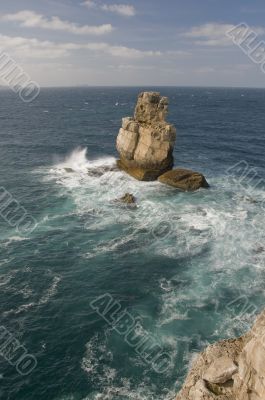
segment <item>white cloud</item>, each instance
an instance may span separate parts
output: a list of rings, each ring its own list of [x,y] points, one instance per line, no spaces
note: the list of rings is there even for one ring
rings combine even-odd
[[[108,51],[111,55],[118,57],[131,58],[140,58],[145,57],[160,56],[163,54],[159,51],[146,51],[138,50],[133,48],[129,48],[124,46],[109,46]]]
[[[135,71],[142,70],[153,70],[157,68],[155,65],[141,65],[125,64],[122,64],[118,65],[109,65],[108,68],[116,70],[126,71],[127,70],[137,70]]]
[[[71,22],[62,20],[58,17],[54,16],[50,18],[47,18],[40,14],[34,12],[34,11],[25,10],[13,14],[9,14],[1,15],[0,19],[4,21],[19,22],[21,27],[34,28],[40,28],[67,32],[79,35],[86,35],[90,34],[95,35],[101,35],[109,33],[113,30],[112,24],[107,24],[96,26],[91,26],[87,25],[81,26]]]
[[[178,50],[168,50],[170,51],[166,51],[166,55],[174,57],[185,57],[190,56],[193,54],[191,53],[186,51]]]
[[[232,29],[233,29],[234,25],[230,24],[209,23],[197,27],[193,27],[188,31],[183,34],[184,37],[194,39],[201,39],[195,41],[195,44],[211,46],[218,46],[233,45],[232,41],[225,34]]]
[[[200,26],[194,27],[192,27],[189,31],[184,33],[183,36],[193,38],[203,37],[208,38],[213,38],[219,36],[225,35],[226,32],[230,30],[235,26],[231,24],[228,24],[208,23]]]
[[[200,45],[217,47],[218,46],[233,46],[233,41],[226,34],[237,26],[232,24],[210,23],[198,26],[193,27],[188,31],[182,34],[182,36],[187,38],[194,39],[194,43]],[[250,27],[256,34],[263,34],[265,31],[265,29],[261,27]]]
[[[135,6],[124,4],[115,4],[111,5],[103,4],[101,7],[101,9],[108,12],[112,12],[123,16],[131,17],[136,15],[136,11],[134,7]]]
[[[93,1],[91,0],[87,0],[83,2],[82,5],[86,6],[88,8],[94,8],[98,5]]]
[[[205,40],[199,40],[194,42],[196,45],[213,47],[228,46],[232,46],[233,44],[233,43],[230,38],[225,37],[221,37],[223,38]]]
[[[52,59],[62,57],[67,55],[69,49],[64,45],[56,45],[55,43],[48,41],[40,41],[34,38],[30,39],[21,37],[13,37],[2,35],[0,35],[0,47],[5,51],[9,53],[15,54],[15,56],[19,56],[25,58],[45,58]]]
[[[75,43],[57,43],[49,41],[41,41],[35,38],[12,37],[3,35],[0,34],[0,47],[6,51],[23,58],[42,58],[57,59],[61,57],[69,56],[73,51],[80,50],[84,50],[102,54],[106,54],[115,57],[130,59],[138,59],[148,57],[158,57],[162,55],[162,53],[158,51],[146,50],[140,50],[123,46],[113,46],[103,42],[95,43],[92,42],[83,44]]]
[[[134,6],[133,5],[125,4],[104,4],[91,0],[86,0],[81,4],[83,5],[90,9],[93,8],[99,8],[104,11],[109,12],[115,13],[116,14],[127,17],[131,17],[136,15],[136,11]]]

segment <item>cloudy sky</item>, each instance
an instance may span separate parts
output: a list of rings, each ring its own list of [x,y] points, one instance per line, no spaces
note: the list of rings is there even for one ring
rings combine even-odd
[[[173,85],[265,87],[265,75],[253,61],[225,35],[227,31],[243,21],[257,33],[261,41],[265,39],[265,4],[264,0],[113,0],[0,0],[0,49],[8,53],[35,80],[42,86],[109,85]]]

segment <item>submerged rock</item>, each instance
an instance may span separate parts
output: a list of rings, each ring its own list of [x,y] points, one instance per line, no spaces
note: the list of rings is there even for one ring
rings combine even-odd
[[[132,195],[134,194],[129,193],[125,193],[121,198],[118,198],[113,201],[113,203],[114,203],[120,207],[122,207],[127,208],[131,210],[132,209],[136,209],[137,207],[136,198]]]
[[[160,182],[179,189],[186,191],[194,191],[200,188],[208,188],[209,186],[205,178],[201,173],[195,172],[191,170],[183,169],[179,168],[165,173],[158,178]]]
[[[74,170],[73,169],[69,167],[66,167],[64,168],[65,172],[70,173],[74,173]]]
[[[116,201],[122,202],[120,203],[131,204],[135,204],[136,202],[136,198],[132,195],[134,194],[127,193],[119,199]]]
[[[96,167],[88,169],[87,168],[87,173],[89,176],[96,177],[100,177],[104,175],[106,173],[110,172],[114,172],[118,170],[117,166],[115,165],[113,166],[102,166],[95,168]]]
[[[120,158],[118,161],[118,167],[139,180],[148,181],[156,180],[159,176],[173,167],[173,152],[176,136],[176,130],[174,126],[165,121],[168,110],[168,99],[165,97],[161,97],[159,93],[155,92],[144,92],[139,95],[135,111],[134,118],[127,117],[122,119],[122,127],[119,132],[116,143]]]
[[[265,250],[265,248],[263,246],[259,246],[257,247],[253,250],[255,254],[260,254],[264,252]]]
[[[265,400],[265,310],[258,318],[252,330],[240,338],[236,339],[223,341],[210,346],[202,353],[196,359],[187,377],[182,389],[177,396],[175,400],[198,400],[202,399],[231,400]]]

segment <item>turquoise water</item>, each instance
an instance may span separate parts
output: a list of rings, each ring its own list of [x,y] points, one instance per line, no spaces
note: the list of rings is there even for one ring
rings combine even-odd
[[[170,97],[170,113],[168,118],[178,129],[174,165],[192,168],[205,174],[212,187],[193,193],[182,193],[155,182],[147,183],[136,181],[115,169],[115,140],[123,116],[132,115],[137,95],[141,88],[74,88],[70,89],[43,89],[39,98],[31,104],[25,104],[10,91],[0,91],[1,156],[0,161],[1,184],[37,222],[37,227],[30,233],[21,232],[0,217],[0,285],[1,323],[37,360],[37,367],[28,375],[22,377],[4,357],[0,357],[0,397],[11,400],[61,400],[172,399],[183,381],[193,357],[208,344],[220,339],[241,334],[249,328],[255,315],[264,307],[264,183],[264,112],[265,90],[233,89],[157,88],[162,94]],[[159,374],[91,305],[92,301],[107,294],[119,303],[122,311],[126,311],[140,323],[139,336],[150,335],[165,353],[171,356],[171,363],[165,372]],[[126,192],[132,192],[137,198],[137,208],[121,208],[113,201]],[[232,167],[243,160],[244,170]]]

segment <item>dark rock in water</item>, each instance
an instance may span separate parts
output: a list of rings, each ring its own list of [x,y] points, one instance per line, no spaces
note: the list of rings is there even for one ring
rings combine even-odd
[[[265,250],[265,248],[262,246],[258,246],[258,247],[254,249],[254,253],[259,254],[264,252]]]
[[[160,182],[179,189],[185,191],[194,191],[200,188],[208,188],[209,186],[205,178],[201,173],[195,172],[191,170],[184,169],[178,168],[180,169],[175,169],[167,172],[159,177],[158,179]]]
[[[67,173],[72,173],[75,171],[71,168],[68,167],[64,168]]]
[[[132,204],[136,204],[136,199],[132,194],[128,193],[127,193],[119,199],[117,201],[121,202],[122,203],[130,205]]]
[[[128,210],[135,209],[137,208],[136,199],[133,195],[134,194],[126,193],[120,198],[118,198],[114,200],[113,199],[113,203],[120,207],[124,208],[128,208]]]
[[[113,165],[115,166],[104,166],[96,168],[92,168],[87,170],[88,175],[94,177],[100,177],[106,173],[109,172],[119,171],[118,170],[117,166]]]
[[[122,127],[119,132],[117,139],[117,149],[120,155],[120,159],[117,164],[119,168],[123,170],[135,178],[142,181],[152,181],[157,179],[159,175],[173,168],[173,152],[176,136],[176,130],[174,126],[165,121],[168,108],[168,99],[165,97],[161,97],[159,93],[155,92],[144,92],[139,95],[135,111],[134,118],[127,117],[122,119]]]
[[[259,203],[257,200],[251,197],[247,197],[246,200],[247,201],[252,204],[256,204]]]
[[[198,207],[197,209],[197,213],[202,216],[207,216],[207,212],[201,207]]]
[[[246,202],[253,204],[257,204],[261,202],[259,201],[258,200],[253,198],[254,197],[246,196],[240,196],[239,199]]]

